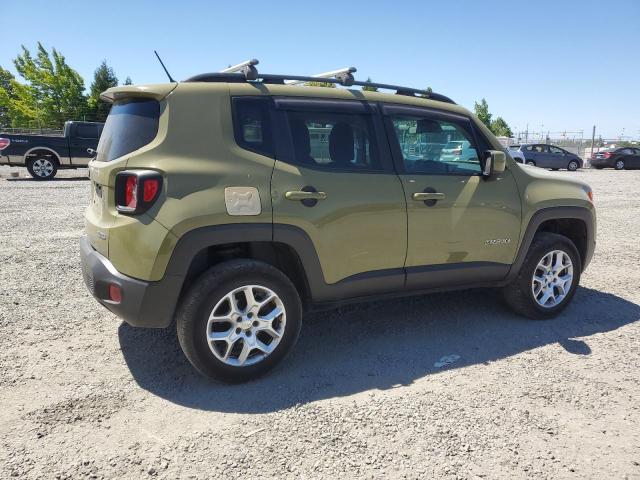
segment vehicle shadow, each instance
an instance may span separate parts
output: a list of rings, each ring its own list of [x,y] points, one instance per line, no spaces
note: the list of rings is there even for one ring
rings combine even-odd
[[[83,176],[81,177],[68,177],[66,178],[62,177],[60,178],[56,177],[52,179],[48,180],[37,180],[33,178],[25,177],[9,177],[4,179],[11,182],[36,182],[45,184],[49,182],[77,181],[84,181],[89,180],[89,176]]]
[[[244,413],[266,413],[322,399],[343,396],[373,389],[387,389],[410,384],[416,380],[440,371],[433,364],[446,355],[459,355],[460,359],[446,368],[459,368],[475,364],[484,364],[545,345],[559,343],[569,354],[590,355],[589,339],[574,339],[612,330],[640,320],[640,306],[614,295],[580,287],[572,303],[559,318],[549,321],[532,321],[518,317],[503,306],[495,293],[487,290],[464,291],[377,302],[307,315],[299,343],[292,354],[276,369],[260,379],[242,385],[224,385],[207,380],[196,373],[182,354],[173,328],[162,330],[136,329],[124,323],[119,327],[119,339],[124,358],[134,378],[141,387],[174,403],[203,410]]]

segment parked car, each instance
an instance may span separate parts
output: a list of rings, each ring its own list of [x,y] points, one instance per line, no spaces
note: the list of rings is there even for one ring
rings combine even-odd
[[[32,177],[37,180],[49,180],[55,177],[58,169],[73,169],[87,166],[97,145],[104,123],[69,121],[65,123],[62,135],[17,135],[0,133],[0,164],[12,166],[25,166]]]
[[[519,149],[520,145],[514,145],[512,146],[506,147],[507,153],[518,163],[524,164],[526,160],[524,155]]]
[[[631,169],[640,169],[640,148],[630,147],[622,147],[613,150],[598,152],[592,155],[591,160],[591,166],[596,169],[609,168],[615,168],[616,170]]]
[[[518,149],[522,152],[525,158],[525,163],[528,165],[551,169],[555,170],[564,169],[571,171],[575,171],[583,166],[583,160],[578,156],[559,147],[545,144],[521,144]]]
[[[471,142],[464,140],[466,141],[451,141],[446,144],[442,150],[441,158],[445,161],[458,161],[463,162],[474,161],[478,162],[478,154],[475,148],[471,146]]]
[[[181,348],[194,367],[206,376],[231,382],[248,380],[266,372],[287,356],[297,341],[304,312],[350,302],[482,286],[502,290],[507,303],[519,314],[536,319],[555,317],[569,304],[595,249],[596,218],[590,186],[537,169],[519,168],[475,115],[442,95],[409,88],[355,81],[344,75],[322,79],[345,86],[366,85],[401,91],[403,95],[286,84],[290,76],[249,73],[202,74],[179,83],[114,87],[100,97],[113,104],[94,158],[89,165],[92,198],[85,214],[85,235],[80,242],[82,269],[86,286],[100,303],[133,326],[159,328],[175,324]],[[405,144],[445,145],[451,138],[463,138],[478,153],[475,161],[458,162],[442,154],[441,149],[414,148],[409,154]],[[312,146],[310,135],[320,124],[327,133]],[[293,80],[313,81],[314,77],[297,77]]]

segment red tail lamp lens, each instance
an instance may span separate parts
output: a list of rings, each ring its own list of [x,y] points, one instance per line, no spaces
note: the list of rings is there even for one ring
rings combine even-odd
[[[10,144],[10,139],[6,138],[0,138],[0,150],[2,150],[9,146]]]
[[[157,193],[159,189],[159,180],[154,178],[155,179],[145,179],[143,185],[143,198],[144,202],[150,202],[154,200]]]
[[[120,303],[122,299],[122,294],[120,286],[119,286],[115,284],[110,284],[109,287],[109,300],[115,303]]]
[[[126,181],[125,190],[125,207],[135,209],[137,205],[137,192],[138,176],[132,175],[127,177]]]

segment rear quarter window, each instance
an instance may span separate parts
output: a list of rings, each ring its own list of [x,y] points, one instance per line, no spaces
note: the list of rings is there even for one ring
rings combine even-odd
[[[104,126],[97,149],[97,161],[111,161],[130,153],[150,143],[157,136],[160,112],[160,106],[158,101],[149,99],[134,99],[115,102],[112,107]]]

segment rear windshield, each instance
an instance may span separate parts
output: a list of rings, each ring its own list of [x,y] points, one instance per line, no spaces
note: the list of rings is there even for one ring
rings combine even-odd
[[[160,110],[159,101],[147,99],[133,99],[115,102],[107,118],[97,149],[97,161],[111,161],[136,150],[151,142],[157,136]]]

